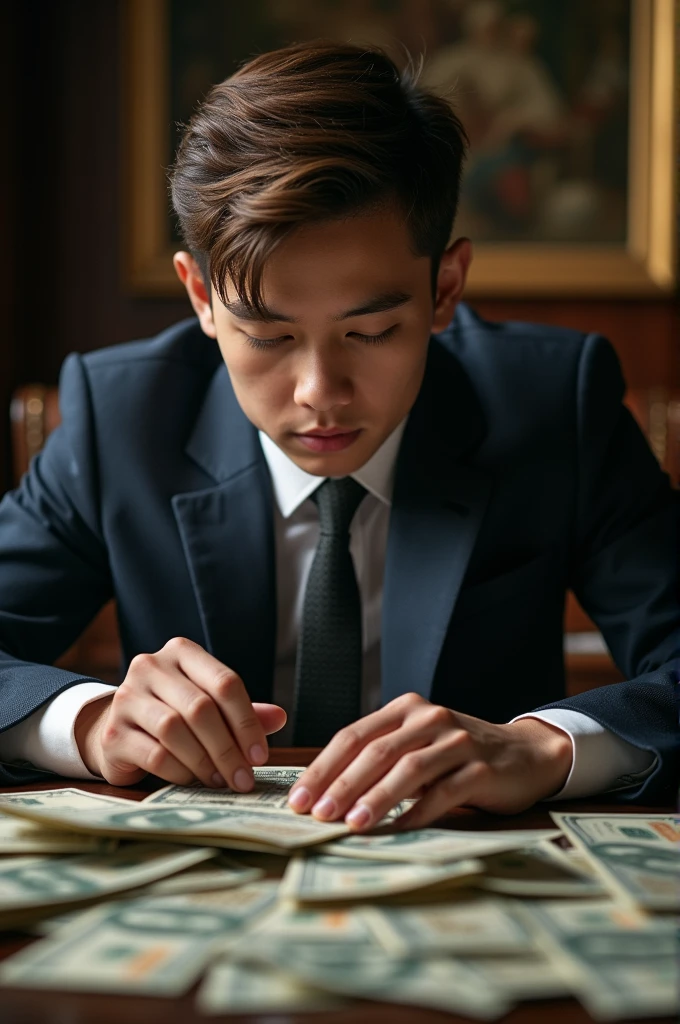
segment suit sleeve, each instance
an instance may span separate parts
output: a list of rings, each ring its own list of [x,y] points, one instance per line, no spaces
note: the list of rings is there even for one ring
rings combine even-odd
[[[666,802],[676,797],[680,772],[680,731],[678,727],[678,692],[680,685],[680,493],[672,490],[635,421],[622,402],[625,387],[617,357],[611,345],[600,336],[589,336],[584,343],[577,380],[576,409],[578,441],[578,484],[569,583],[583,607],[599,627],[615,661],[628,680],[605,686],[536,709],[563,708],[586,714],[620,738],[657,757],[656,767],[641,783],[616,794],[618,802]]]
[[[65,360],[60,379],[61,425],[49,436],[43,450],[32,461],[18,488],[6,494],[0,504],[0,733],[22,721],[63,690],[92,679],[51,665],[74,641],[113,593],[106,546],[102,533],[94,419],[85,365],[76,353]],[[20,784],[46,777],[44,772],[0,762],[0,785]]]

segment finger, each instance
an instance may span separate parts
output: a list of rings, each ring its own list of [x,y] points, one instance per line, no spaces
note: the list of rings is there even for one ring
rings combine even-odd
[[[176,760],[190,771],[193,779],[197,778],[206,786],[226,786],[224,778],[220,775],[208,752],[192,730],[188,726],[179,710],[152,696],[148,696],[138,703],[135,718],[136,724],[149,735],[158,741]],[[215,707],[215,717],[219,720],[219,714]]]
[[[268,735],[276,732],[283,728],[287,720],[287,712],[281,707],[273,704],[253,702],[252,706],[260,722],[265,733]]]
[[[191,772],[179,762],[157,741],[140,729],[125,726],[119,733],[119,741],[115,747],[102,742],[102,751],[104,759],[103,776],[112,784],[123,784],[120,778],[129,778],[131,766],[136,766],[145,773],[152,773],[168,782],[180,785],[190,784],[193,780]]]
[[[254,784],[252,769],[245,757],[231,729],[211,696],[176,669],[168,669],[150,674],[151,693],[162,703],[181,716],[198,743],[207,753],[213,766],[213,773],[219,775],[233,789],[243,792],[251,790]],[[139,701],[130,707],[128,713],[138,722],[141,715]],[[225,784],[216,777],[213,785]],[[146,729],[145,722],[139,722]]]
[[[183,673],[214,700],[248,764],[263,764],[269,755],[265,732],[249,698],[245,686],[238,674],[220,662],[197,644],[185,638],[172,638],[162,650],[170,655]],[[224,750],[231,761],[235,756],[230,747]]]
[[[408,711],[407,703],[400,698],[391,702],[383,708],[340,730],[292,787],[289,798],[289,804],[295,811],[305,812],[315,803],[338,776],[361,752],[367,743],[400,727]]]
[[[379,780],[384,778],[403,756],[430,746],[432,739],[431,731],[434,714],[438,709],[430,705],[426,714],[416,714],[410,717],[398,728],[369,742],[353,761],[335,779],[312,808],[312,814],[322,820],[333,820],[345,815],[363,795],[367,793]],[[404,798],[402,793],[395,801]]]
[[[402,800],[413,796],[420,788],[429,786],[443,775],[465,763],[468,758],[465,742],[449,737],[447,741],[411,750],[403,755],[390,770],[373,786],[367,789],[345,817],[345,821],[355,830],[362,830],[372,827]]]
[[[415,805],[399,819],[398,825],[400,830],[422,828],[473,799],[481,781],[487,776],[488,768],[483,762],[474,761],[468,763],[437,781]]]

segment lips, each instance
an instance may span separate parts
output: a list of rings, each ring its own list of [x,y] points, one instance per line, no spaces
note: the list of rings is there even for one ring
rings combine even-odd
[[[307,449],[318,453],[339,451],[344,450],[352,445],[361,433],[361,429],[347,431],[335,428],[325,430],[316,430],[306,433],[296,433],[296,437]]]
[[[314,428],[310,430],[306,430],[297,432],[298,436],[315,436],[328,437],[342,434],[346,434],[356,432],[347,429],[338,427],[336,428]]]

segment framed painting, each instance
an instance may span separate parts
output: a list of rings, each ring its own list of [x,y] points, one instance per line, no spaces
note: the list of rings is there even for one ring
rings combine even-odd
[[[226,77],[252,55],[304,38],[325,37],[383,46],[397,62],[422,61],[421,82],[452,102],[468,131],[470,143],[455,234],[471,237],[476,251],[467,291],[470,296],[653,296],[671,292],[676,287],[678,210],[677,163],[678,80],[676,71],[677,7],[675,0],[467,0],[252,0],[246,5],[209,0],[127,0],[124,25],[126,277],[130,290],[147,296],[180,293],[170,258],[181,243],[169,204],[166,177],[183,125],[210,86]]]

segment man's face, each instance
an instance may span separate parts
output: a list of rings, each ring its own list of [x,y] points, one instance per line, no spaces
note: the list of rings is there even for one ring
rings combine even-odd
[[[459,252],[452,271],[449,249],[440,272],[445,294],[436,311],[432,300],[430,257],[413,257],[404,220],[392,210],[298,228],[268,259],[262,281],[262,297],[274,320],[254,319],[240,304],[234,287],[228,284],[226,305],[213,293],[212,311],[197,297],[177,261],[189,254],[176,254],[175,265],[186,286],[204,330],[217,340],[240,405],[252,423],[267,434],[300,468],[317,476],[345,476],[362,467],[411,409],[422,381],[430,332],[442,329],[450,319],[469,258]]]

